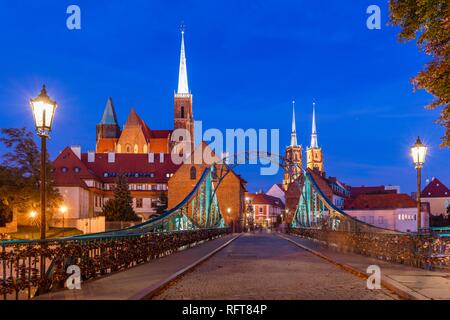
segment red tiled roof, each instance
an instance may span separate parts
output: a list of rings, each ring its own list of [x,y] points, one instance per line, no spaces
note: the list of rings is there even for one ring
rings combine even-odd
[[[435,178],[422,190],[421,195],[421,197],[425,198],[442,197],[450,197],[450,191],[439,179]]]
[[[276,207],[278,207],[284,209],[284,206],[283,202],[279,198],[262,193],[259,193],[255,194],[248,194],[248,197],[252,200],[252,204],[256,204],[258,205],[263,204],[270,205]]]
[[[352,200],[347,201],[344,205],[344,209],[354,210],[375,209],[384,209],[407,208],[416,207],[417,203],[410,196],[406,194],[392,194],[388,193],[386,194],[361,194]]]
[[[132,107],[128,116],[125,126],[140,126],[147,142],[151,140],[152,139],[164,138],[168,138],[171,133],[174,131],[172,130],[151,130],[150,128],[145,122],[136,112],[134,108]]]
[[[95,179],[96,177],[85,165],[77,156],[70,147],[66,147],[60,154],[53,162],[54,171],[53,175],[56,186],[74,186],[87,187],[83,180],[86,179]],[[75,174],[75,168],[80,168],[80,172]],[[67,172],[63,172],[63,170],[67,170]]]
[[[332,198],[333,192],[326,179],[319,174],[315,171],[308,169],[306,170],[311,174],[318,187],[324,194],[327,198],[331,200]]]
[[[369,186],[351,187],[351,191],[350,189],[352,199],[357,197],[357,196],[365,194],[392,194],[396,193],[396,190],[387,190],[386,191],[385,186],[381,185],[382,186]]]
[[[57,186],[69,186],[73,185],[80,186],[85,186],[82,179],[95,179],[102,182],[114,182],[116,174],[120,173],[127,174],[127,178],[128,182],[135,183],[139,182],[144,183],[167,183],[168,180],[167,173],[174,173],[178,169],[179,165],[173,163],[170,154],[164,154],[162,162],[160,162],[160,154],[155,153],[152,164],[148,162],[148,154],[116,153],[114,162],[108,163],[108,153],[95,153],[95,161],[88,163],[88,153],[81,154],[81,161],[68,146],[55,160],[53,163],[55,170],[55,181]],[[79,172],[74,172],[76,167],[80,169]]]
[[[158,139],[167,138],[172,134],[173,130],[150,130],[150,137]]]

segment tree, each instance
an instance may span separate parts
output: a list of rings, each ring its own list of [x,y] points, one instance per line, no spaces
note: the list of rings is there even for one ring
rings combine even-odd
[[[399,40],[403,42],[409,41],[416,38],[420,50],[433,57],[418,75],[412,79],[414,90],[419,89],[424,89],[435,97],[426,107],[432,109],[442,106],[443,108],[437,121],[441,125],[445,128],[445,134],[442,138],[442,146],[450,147],[450,34],[449,30],[450,26],[450,6],[448,0],[390,0],[389,4],[390,14],[390,24],[401,27],[401,31],[398,35]]]
[[[13,217],[12,210],[8,205],[8,204],[5,199],[0,199],[0,227],[3,227],[7,224],[5,223],[11,222],[11,221]]]
[[[116,184],[113,191],[113,198],[107,201],[103,207],[103,213],[106,217],[106,221],[136,221],[141,219],[136,215],[132,206],[132,199],[128,184],[126,178],[123,174],[119,174],[116,179]]]
[[[2,155],[2,162],[0,165],[0,200],[5,208],[3,212],[10,212],[15,208],[20,212],[26,212],[40,209],[40,193],[39,189],[40,181],[40,153],[33,139],[33,134],[24,128],[1,128],[0,142],[7,148],[7,152]],[[53,210],[60,205],[62,199],[58,191],[54,186],[51,161],[47,160],[46,166],[47,176],[46,184],[47,196],[47,209],[50,214],[46,217],[50,218]]]

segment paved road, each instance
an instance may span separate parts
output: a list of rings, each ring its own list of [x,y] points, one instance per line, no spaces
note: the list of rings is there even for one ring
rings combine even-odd
[[[355,299],[396,299],[394,295],[384,289],[376,290],[367,290],[366,285],[366,280],[359,278],[273,234],[245,234],[191,272],[182,277],[160,293],[153,299],[341,299],[346,300]]]

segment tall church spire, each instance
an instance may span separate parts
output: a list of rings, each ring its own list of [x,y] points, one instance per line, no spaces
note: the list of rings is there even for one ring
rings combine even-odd
[[[180,63],[179,68],[179,72],[178,87],[177,94],[189,94],[187,71],[185,52],[184,39],[184,28],[182,25],[181,32],[181,37],[182,35],[181,42]]]
[[[297,146],[297,139],[296,130],[295,113],[295,101],[292,101],[293,107],[292,124],[291,141],[290,146]]]
[[[311,139],[310,148],[318,148],[318,144],[316,128],[315,111],[315,102],[313,102],[313,106],[312,121],[312,128]]]

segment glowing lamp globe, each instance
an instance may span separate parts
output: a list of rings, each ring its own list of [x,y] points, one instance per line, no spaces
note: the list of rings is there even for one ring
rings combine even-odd
[[[55,101],[51,100],[46,91],[45,85],[44,85],[39,95],[34,99],[30,99],[30,106],[32,110],[36,128],[38,135],[43,136],[47,136],[51,130],[54,116],[57,105]]]
[[[411,147],[411,155],[416,168],[421,168],[425,162],[426,152],[427,154],[427,146],[425,145],[421,142],[420,137],[418,137],[415,144]]]

